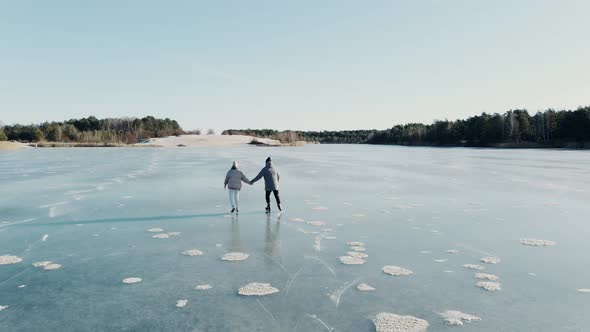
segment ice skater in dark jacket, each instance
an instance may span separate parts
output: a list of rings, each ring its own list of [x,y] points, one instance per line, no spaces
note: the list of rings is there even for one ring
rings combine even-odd
[[[279,211],[282,211],[281,207],[281,203],[279,195],[279,184],[280,176],[278,170],[273,166],[272,161],[269,156],[266,160],[266,165],[259,173],[251,182],[252,184],[264,177],[266,195],[265,195],[267,206],[265,211],[269,214],[271,210],[270,205],[270,196],[271,192],[274,194]]]

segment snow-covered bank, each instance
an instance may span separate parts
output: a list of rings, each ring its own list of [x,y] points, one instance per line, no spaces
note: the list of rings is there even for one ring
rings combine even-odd
[[[250,144],[255,139],[260,145],[273,146],[281,146],[280,142],[276,140],[261,138],[255,138],[251,136],[237,135],[181,135],[179,136],[174,136],[148,139],[148,141],[136,144],[133,146],[146,146],[169,147],[217,147],[240,146]]]

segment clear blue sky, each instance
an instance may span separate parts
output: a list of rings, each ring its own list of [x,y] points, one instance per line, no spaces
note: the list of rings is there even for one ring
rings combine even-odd
[[[0,0],[0,119],[6,123],[29,123],[89,116],[108,117],[152,115],[177,119],[185,129],[206,128],[346,129],[351,128],[387,128],[399,123],[461,118],[483,112],[503,112],[511,108],[526,108],[533,112],[547,108],[573,108],[590,103],[590,2],[586,0],[404,1],[135,1]]]

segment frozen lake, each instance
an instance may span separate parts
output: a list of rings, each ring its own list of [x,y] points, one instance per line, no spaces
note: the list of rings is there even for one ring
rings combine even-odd
[[[312,145],[294,148],[261,148],[257,147],[181,149],[138,148],[130,149],[30,149],[0,153],[0,255],[18,256],[23,261],[0,265],[0,308],[0,331],[83,331],[106,330],[151,331],[374,331],[373,318],[382,311],[428,320],[430,331],[468,330],[487,331],[590,331],[590,294],[579,290],[590,289],[590,151],[458,149],[344,145]],[[284,214],[278,217],[273,199],[273,214],[265,216],[263,182],[242,189],[239,216],[228,216],[227,192],[223,190],[223,179],[233,160],[240,160],[241,169],[252,179],[271,155],[280,172]],[[251,282],[269,283],[280,291],[264,296],[240,296],[237,290]],[[482,318],[459,327],[447,326],[440,312],[456,310]],[[353,251],[368,255],[357,265],[343,265],[339,258]],[[395,277],[383,272],[383,266],[399,266],[414,273]],[[227,252],[243,252],[250,256],[244,261],[224,261],[220,258]],[[555,241],[554,246],[529,246],[521,244],[521,238]],[[502,290],[488,291],[476,285],[483,282],[497,282]],[[49,270],[32,264],[45,261],[61,265]],[[475,273],[493,274],[498,280],[479,280]],[[121,280],[132,277],[141,278],[142,282],[127,285]],[[180,253],[194,248],[203,255],[185,256]],[[480,261],[484,257],[500,258],[496,265]],[[373,292],[356,289],[361,282],[373,287]],[[480,265],[484,270],[465,269],[464,264]],[[161,240],[151,236],[179,232]],[[145,232],[151,228],[162,228],[163,232]],[[364,242],[356,246],[347,244],[351,241]]]

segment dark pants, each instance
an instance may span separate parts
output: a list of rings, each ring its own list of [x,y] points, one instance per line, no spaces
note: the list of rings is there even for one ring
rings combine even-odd
[[[274,195],[277,205],[279,205],[281,204],[279,195],[279,191],[278,190],[274,190],[271,192],[275,194]],[[270,197],[271,191],[266,191],[266,196],[265,194],[266,201],[268,206],[270,206]]]

